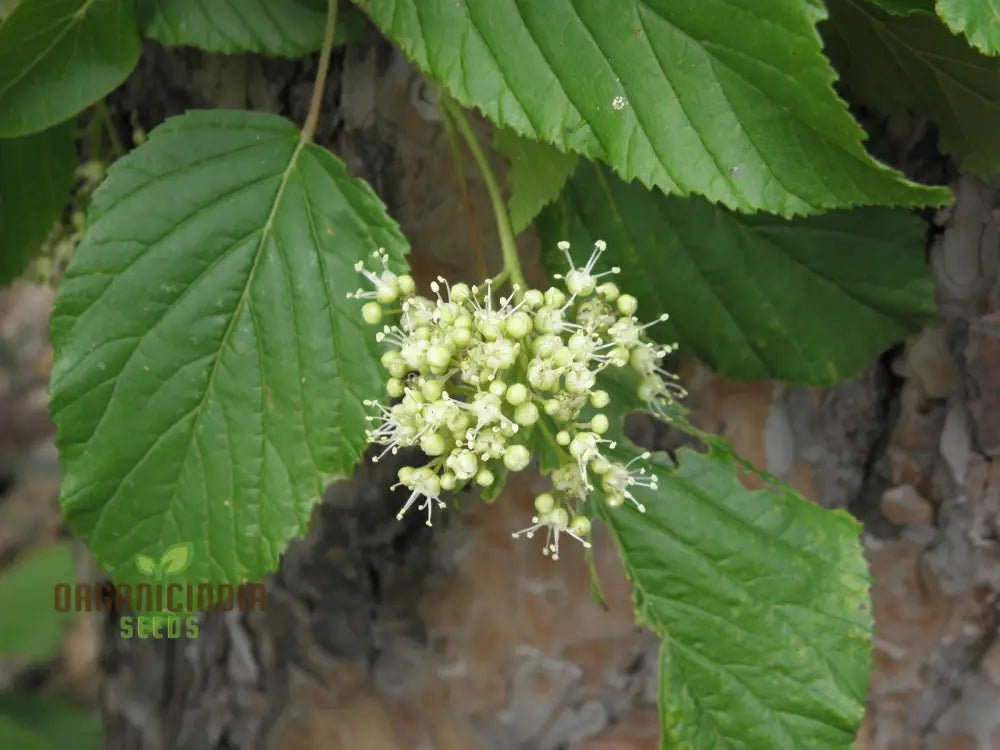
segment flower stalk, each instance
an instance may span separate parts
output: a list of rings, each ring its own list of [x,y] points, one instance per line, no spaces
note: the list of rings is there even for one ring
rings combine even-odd
[[[491,202],[497,226],[504,266],[504,270],[508,273],[513,286],[518,290],[528,289],[517,253],[514,235],[505,202],[499,185],[486,156],[462,109],[452,100],[442,93],[440,101],[441,108],[462,137],[482,174]]]

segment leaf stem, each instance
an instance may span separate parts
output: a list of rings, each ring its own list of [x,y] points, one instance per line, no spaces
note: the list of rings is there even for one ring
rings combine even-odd
[[[119,137],[118,133],[107,106],[106,100],[102,99],[95,105],[100,120],[102,121],[110,142],[113,156],[113,160],[125,155],[125,150]]]
[[[444,96],[443,92],[437,91],[438,107],[450,145],[456,180],[463,200],[468,227],[469,238],[476,259],[477,273],[477,278],[484,278],[487,273],[487,268],[476,226],[475,217],[470,197],[459,139],[454,122],[449,112],[441,105],[441,101]]]
[[[338,0],[328,0],[325,28],[318,68],[315,79],[308,113],[302,132],[303,139],[312,139],[315,134],[317,128],[331,55],[337,19],[338,7]]]
[[[519,260],[509,217],[501,190],[487,158],[477,138],[460,107],[442,93],[441,105],[451,117],[459,132],[462,136],[483,176],[491,201],[497,225],[505,271],[509,272],[512,283],[519,286],[518,296],[528,289]]]
[[[510,275],[509,269],[505,268],[502,271],[492,278],[492,285],[498,287],[506,281]]]

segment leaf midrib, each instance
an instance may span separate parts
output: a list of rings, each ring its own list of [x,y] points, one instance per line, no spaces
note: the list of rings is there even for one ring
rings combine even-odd
[[[220,342],[203,396],[195,410],[196,414],[183,459],[178,464],[178,475],[188,461],[209,394],[213,392],[215,379],[217,375],[224,351],[244,305],[248,303],[250,291],[265,246],[270,236],[275,218],[291,175],[303,150],[311,140],[305,133],[301,133],[295,148],[283,172],[268,216],[261,230],[261,235],[241,296],[234,308],[233,314]],[[163,515],[171,514],[173,504],[177,496],[178,482],[175,481]],[[165,526],[161,526],[161,532],[156,544],[162,546]]]

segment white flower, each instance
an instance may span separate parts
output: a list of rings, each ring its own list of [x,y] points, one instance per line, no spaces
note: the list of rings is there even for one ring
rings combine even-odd
[[[586,473],[581,473],[578,465],[574,463],[568,463],[552,471],[551,478],[554,489],[567,496],[583,500],[586,496],[591,487],[587,479]]]
[[[655,491],[658,485],[658,477],[654,474],[647,475],[646,469],[642,467],[630,469],[635,462],[648,460],[652,454],[646,452],[633,458],[626,464],[608,461],[606,465],[598,465],[595,470],[601,469],[601,485],[606,494],[606,500],[609,506],[618,507],[623,504],[626,499],[633,503],[638,511],[645,512],[645,506],[632,495],[630,488],[635,487],[642,487],[651,489]]]
[[[616,442],[602,438],[596,433],[588,431],[582,431],[573,437],[569,445],[570,454],[577,460],[581,476],[586,477],[587,473],[587,468],[590,462],[603,457],[600,451],[600,445],[605,444],[611,449],[616,448]]]
[[[362,306],[362,319],[375,326],[388,314],[399,314],[397,325],[384,325],[374,338],[386,348],[380,362],[389,374],[385,393],[398,401],[391,406],[366,401],[377,413],[367,418],[376,424],[367,432],[368,442],[384,447],[374,461],[407,446],[419,446],[428,458],[425,466],[400,470],[400,484],[411,491],[399,517],[415,505],[426,512],[429,525],[434,504],[443,507],[441,492],[461,490],[473,483],[490,488],[504,472],[525,470],[533,458],[531,443],[518,442],[518,429],[543,423],[537,434],[555,435],[555,450],[569,450],[564,463],[551,473],[552,493],[538,496],[533,525],[514,534],[527,537],[546,529],[544,552],[558,558],[560,536],[567,534],[588,546],[589,522],[580,512],[597,478],[609,505],[616,507],[629,501],[642,510],[632,491],[637,487],[656,489],[656,478],[639,464],[648,454],[623,464],[614,459],[615,442],[602,437],[612,426],[603,410],[611,404],[610,394],[598,387],[601,374],[609,368],[627,368],[639,376],[638,394],[651,409],[667,415],[667,407],[683,394],[675,376],[663,367],[662,358],[677,346],[655,344],[647,338],[647,329],[667,316],[643,325],[636,316],[639,301],[602,277],[619,270],[593,273],[607,245],[599,240],[584,267],[575,267],[566,242],[558,243],[569,264],[563,288],[513,290],[508,297],[494,295],[493,280],[476,287],[439,278],[430,284],[433,298],[416,295],[412,278],[392,273],[384,249],[375,253],[382,269],[357,269],[375,289],[348,296],[371,301]],[[382,308],[401,301],[397,311]]]
[[[380,304],[390,304],[400,297],[412,292],[414,287],[412,278],[408,276],[399,277],[388,269],[388,254],[384,248],[380,248],[372,254],[380,262],[382,267],[380,271],[372,272],[365,268],[363,261],[358,261],[355,265],[355,270],[362,274],[373,285],[374,289],[370,291],[359,289],[348,297],[356,299],[374,299]],[[369,316],[374,315],[370,311]]]
[[[411,494],[403,507],[397,515],[397,520],[401,520],[409,509],[419,498],[424,497],[424,502],[418,506],[418,510],[426,509],[427,513],[426,525],[431,526],[433,505],[435,502],[442,510],[446,504],[440,500],[441,484],[438,476],[426,467],[417,468],[409,467],[403,467],[398,473],[400,481],[389,489],[394,489],[399,486],[404,486],[412,490]]]
[[[584,516],[576,516],[571,523],[568,511],[560,507],[555,507],[554,500],[550,494],[544,494],[537,497],[535,503],[538,514],[532,518],[532,526],[526,528],[513,533],[511,537],[518,538],[522,535],[530,539],[542,528],[546,528],[546,537],[542,552],[545,556],[551,554],[553,560],[559,560],[559,540],[561,534],[565,534],[580,542],[586,549],[592,545],[585,538],[590,530],[590,522]]]
[[[570,243],[563,241],[557,243],[557,247],[563,252],[571,270],[564,276],[555,274],[554,278],[561,279],[565,278],[566,287],[573,297],[579,296],[583,297],[588,296],[596,290],[596,279],[607,275],[620,273],[620,268],[616,266],[609,271],[599,274],[593,274],[592,272],[600,256],[606,250],[607,244],[602,240],[598,240],[595,244],[592,254],[583,268],[577,269],[569,252]]]

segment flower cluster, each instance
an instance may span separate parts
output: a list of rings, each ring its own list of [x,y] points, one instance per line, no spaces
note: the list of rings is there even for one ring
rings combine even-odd
[[[425,513],[430,526],[434,507],[445,507],[440,494],[473,485],[492,487],[501,471],[525,470],[532,458],[527,436],[536,430],[552,439],[564,462],[551,473],[552,491],[536,497],[533,524],[513,535],[530,537],[545,528],[544,553],[558,559],[560,535],[567,535],[589,547],[590,521],[579,510],[596,482],[611,508],[630,503],[640,511],[646,510],[631,492],[636,487],[656,488],[657,478],[641,465],[648,453],[626,463],[613,459],[614,442],[605,437],[611,423],[602,410],[611,403],[608,392],[598,388],[598,375],[607,368],[631,368],[639,377],[638,394],[652,411],[660,411],[683,393],[674,375],[661,368],[661,359],[676,347],[653,344],[644,331],[667,316],[642,326],[636,317],[637,300],[603,277],[618,273],[618,267],[601,274],[593,271],[607,245],[598,240],[587,264],[575,267],[566,242],[558,243],[571,268],[561,279],[566,287],[522,291],[515,284],[509,297],[496,294],[492,280],[479,287],[439,279],[431,284],[434,299],[417,295],[412,277],[392,273],[384,249],[374,253],[380,268],[355,267],[374,287],[348,296],[365,301],[361,315],[370,325],[379,325],[391,305],[399,315],[398,325],[385,325],[375,338],[387,347],[381,361],[390,376],[386,388],[393,405],[365,402],[380,413],[368,418],[376,424],[368,433],[369,442],[384,446],[378,458],[407,446],[417,446],[430,458],[426,466],[401,468],[398,484],[411,492],[398,517],[414,506]]]

